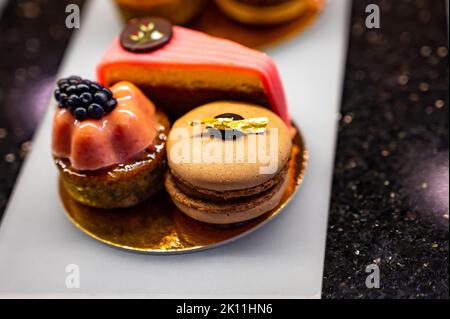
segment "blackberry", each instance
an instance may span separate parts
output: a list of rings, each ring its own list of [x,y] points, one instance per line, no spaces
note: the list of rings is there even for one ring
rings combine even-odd
[[[103,88],[102,91],[102,92],[107,93],[105,94],[109,97],[107,98],[112,98],[113,96],[112,92],[107,88]]]
[[[73,84],[69,86],[66,90],[66,91],[69,95],[76,94],[77,92],[77,86]]]
[[[58,89],[54,91],[54,95],[55,99],[59,102],[61,97],[61,93],[60,89]]]
[[[68,107],[67,103],[68,99],[68,95],[65,93],[60,93],[60,95],[59,104],[61,108],[66,108]]]
[[[99,119],[103,116],[104,112],[104,109],[99,105],[95,103],[92,103],[88,108],[88,113],[89,117],[95,119]]]
[[[73,112],[73,114],[77,120],[82,121],[87,118],[87,111],[86,109],[82,107],[77,107]]]
[[[102,90],[102,86],[97,83],[93,82],[90,85],[91,92],[95,92],[100,91]]]
[[[59,86],[59,87],[62,91],[66,91],[67,89],[70,85],[68,82],[64,82],[64,83]]]
[[[108,102],[109,98],[104,92],[97,92],[94,96],[94,101],[100,105],[102,106],[106,106]]]
[[[77,107],[81,106],[81,102],[79,97],[77,95],[73,94],[74,95],[70,95],[68,100],[67,103],[68,107],[72,110],[76,109]]]
[[[92,94],[89,92],[85,92],[81,94],[80,97],[81,102],[83,105],[88,107],[92,102],[93,100]]]
[[[107,106],[108,112],[110,112],[115,109],[115,108],[117,105],[117,101],[116,99],[112,99],[108,101]]]
[[[69,76],[71,77],[61,79],[57,81],[58,88],[54,91],[54,96],[59,105],[60,108],[67,108],[77,120],[82,121],[86,119],[99,119],[104,115],[114,110],[117,105],[117,101],[113,96],[112,92],[98,83],[76,76]]]
[[[62,84],[67,84],[68,82],[68,80],[66,79],[61,79],[57,81],[57,85],[60,86],[64,85]]]
[[[90,89],[89,86],[83,83],[77,85],[77,90],[79,94],[81,94],[85,92],[89,92]]]

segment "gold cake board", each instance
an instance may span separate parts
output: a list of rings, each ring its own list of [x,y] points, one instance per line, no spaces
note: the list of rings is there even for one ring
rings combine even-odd
[[[278,206],[271,211],[253,220],[243,223],[223,226],[211,225],[196,221],[179,211],[173,203],[167,193],[163,192],[137,206],[127,209],[107,210],[88,207],[81,204],[72,199],[60,182],[60,195],[62,203],[67,215],[74,225],[85,233],[99,241],[112,246],[130,251],[151,254],[171,254],[192,252],[216,247],[240,238],[254,231],[279,215],[300,187],[303,180],[308,160],[308,153],[301,133],[298,129],[293,142],[292,156],[290,163],[290,184]]]

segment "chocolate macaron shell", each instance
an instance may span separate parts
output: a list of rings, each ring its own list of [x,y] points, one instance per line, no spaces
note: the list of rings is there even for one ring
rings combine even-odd
[[[285,168],[290,158],[292,143],[289,130],[285,124],[276,114],[265,108],[251,104],[228,101],[219,101],[199,107],[186,114],[175,122],[167,140],[168,162],[171,171],[178,178],[189,183],[193,187],[221,192],[240,190],[256,187],[271,180]],[[199,128],[191,126],[188,122],[208,118],[212,118],[225,113],[231,113],[238,114],[247,119],[251,118],[268,117],[268,124],[262,140],[262,147],[249,148],[249,139],[259,137],[252,134],[244,134],[234,139],[223,140],[219,138],[209,139],[202,139],[202,134],[206,134],[208,130],[204,125]],[[245,156],[244,162],[227,162],[224,156],[217,158],[212,162],[205,163],[203,155],[209,150],[222,147],[243,148]],[[179,149],[190,149],[189,160],[180,160]],[[257,154],[257,148],[265,150],[266,160]],[[254,161],[248,161],[248,154],[256,157]]]
[[[231,202],[218,202],[205,200],[189,196],[179,189],[174,181],[173,175],[169,172],[166,176],[165,182],[165,186],[177,208],[190,217],[199,221],[206,223],[219,225],[232,224],[247,221],[258,217],[274,209],[279,203],[289,184],[288,172],[286,172],[284,177],[280,183],[274,187],[260,194]]]

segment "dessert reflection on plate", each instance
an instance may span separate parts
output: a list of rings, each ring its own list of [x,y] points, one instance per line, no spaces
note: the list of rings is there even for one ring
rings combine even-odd
[[[159,16],[132,20],[106,51],[97,67],[97,81],[71,76],[58,81],[55,96],[58,106],[55,111],[52,139],[52,151],[60,176],[60,193],[65,208],[73,223],[94,238],[117,247],[149,253],[166,253],[183,252],[214,247],[246,234],[279,214],[301,184],[307,160],[307,152],[299,130],[291,121],[281,78],[274,62],[268,55],[233,42],[172,24]]]

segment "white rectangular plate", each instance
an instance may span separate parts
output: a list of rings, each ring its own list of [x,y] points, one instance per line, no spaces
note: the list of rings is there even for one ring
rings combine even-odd
[[[314,26],[297,38],[268,51],[278,64],[284,82],[293,119],[302,129],[310,150],[310,163],[302,189],[286,210],[275,220],[258,231],[238,241],[216,249],[187,255],[167,256],[152,256],[135,254],[108,247],[90,238],[75,228],[66,217],[60,204],[57,189],[57,172],[52,161],[50,145],[53,110],[55,106],[53,101],[33,142],[33,148],[26,161],[0,227],[0,297],[140,297],[163,298],[320,298],[327,222],[336,135],[337,114],[339,109],[346,42],[349,1],[332,1]],[[72,41],[61,70],[61,76],[75,74],[94,79],[95,66],[104,51],[121,29],[118,16],[110,0],[89,1],[82,20],[81,28]],[[77,264],[80,270],[80,289],[66,288],[66,265]]]

